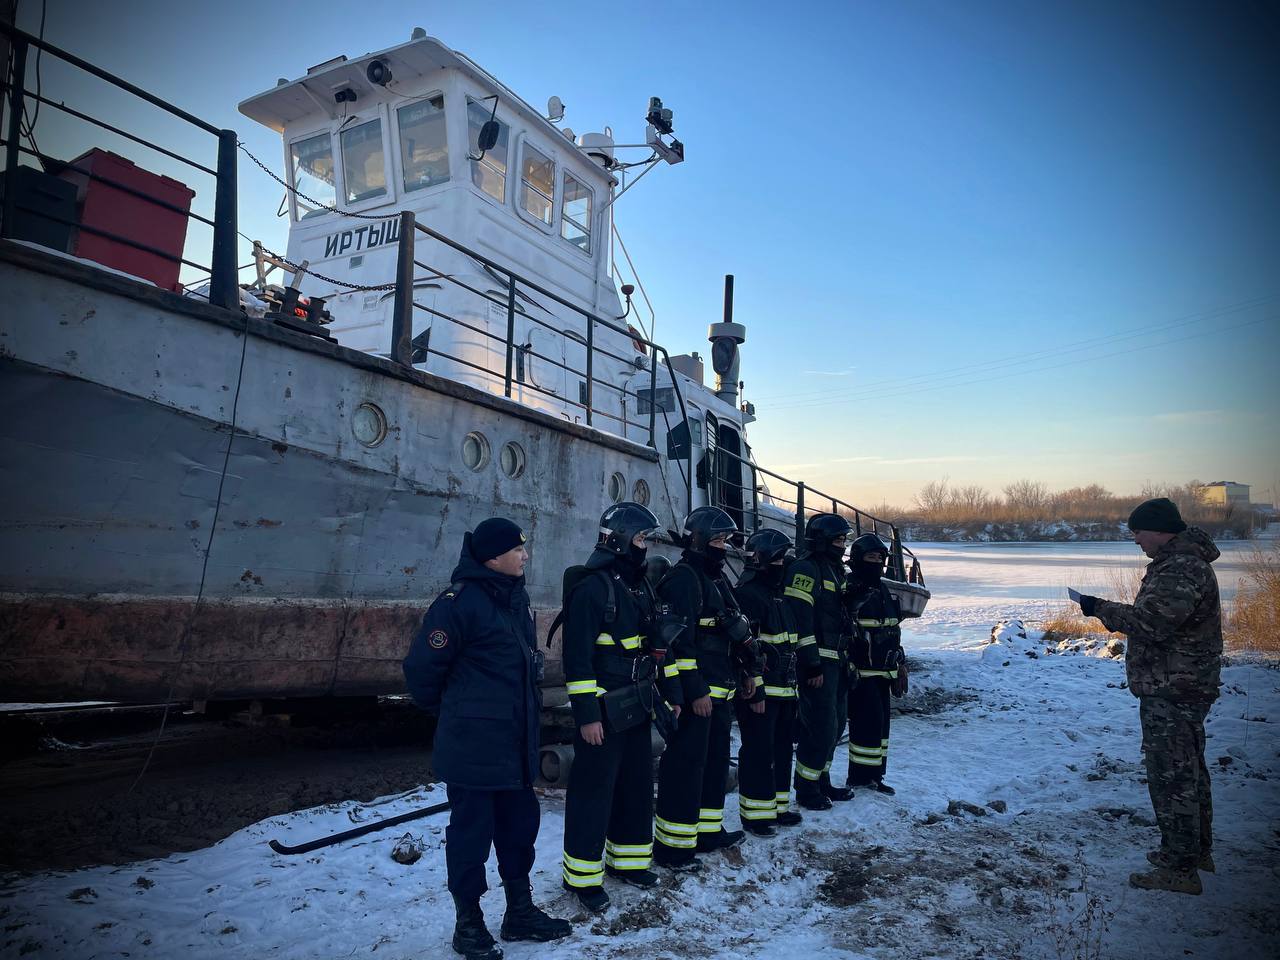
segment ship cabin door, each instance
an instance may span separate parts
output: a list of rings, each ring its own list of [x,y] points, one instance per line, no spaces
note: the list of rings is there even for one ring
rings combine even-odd
[[[706,413],[706,452],[702,471],[707,481],[708,503],[724,510],[733,520],[739,529],[751,533],[744,524],[748,515],[753,515],[754,483],[743,482],[750,472],[743,469],[744,450],[741,435],[734,424],[721,422],[714,414]]]

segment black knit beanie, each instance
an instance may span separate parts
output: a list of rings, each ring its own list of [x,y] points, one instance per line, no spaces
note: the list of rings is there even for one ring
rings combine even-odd
[[[1145,531],[1179,533],[1187,529],[1187,524],[1182,520],[1177,505],[1168,498],[1155,498],[1144,502],[1134,509],[1128,520],[1128,526],[1131,531]]]
[[[504,518],[490,518],[480,522],[470,536],[471,551],[477,561],[483,563],[488,560],[493,559],[523,544],[526,539],[518,524]]]

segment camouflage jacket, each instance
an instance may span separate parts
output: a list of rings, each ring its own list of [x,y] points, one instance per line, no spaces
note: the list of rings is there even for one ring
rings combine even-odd
[[[1149,563],[1133,605],[1104,600],[1098,602],[1095,614],[1109,630],[1125,633],[1129,639],[1126,668],[1130,691],[1136,696],[1159,696],[1176,700],[1213,702],[1218,695],[1222,639],[1219,588],[1211,563],[1221,555],[1209,535],[1199,528],[1190,527],[1170,540]]]

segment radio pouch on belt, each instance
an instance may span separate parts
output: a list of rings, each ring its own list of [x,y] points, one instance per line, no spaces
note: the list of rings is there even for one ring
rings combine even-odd
[[[599,698],[604,717],[610,728],[616,732],[624,732],[635,727],[648,720],[650,716],[651,706],[646,706],[642,698],[640,684],[630,683],[616,689],[608,691]]]

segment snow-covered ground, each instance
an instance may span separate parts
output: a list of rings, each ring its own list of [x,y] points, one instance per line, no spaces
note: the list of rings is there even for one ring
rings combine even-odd
[[[894,718],[889,780],[899,789],[896,797],[863,794],[769,840],[749,838],[742,848],[707,857],[702,875],[670,877],[654,892],[609,884],[614,905],[601,917],[584,917],[560,888],[558,865],[563,824],[563,793],[545,791],[534,895],[554,913],[576,919],[574,936],[557,944],[506,944],[508,958],[891,958],[1274,958],[1280,938],[1280,737],[1280,671],[1264,665],[1231,665],[1209,720],[1207,758],[1213,774],[1218,874],[1204,876],[1204,894],[1198,898],[1133,890],[1125,880],[1158,842],[1141,767],[1136,700],[1123,688],[1123,662],[1089,656],[1025,655],[1035,644],[987,647],[992,623],[1042,609],[1099,556],[1074,544],[1020,564],[944,555],[949,545],[925,551],[936,599],[906,639],[929,709]],[[351,804],[312,809],[262,821],[203,851],[129,865],[7,879],[0,894],[0,957],[448,958],[453,909],[444,887],[443,816],[407,825],[426,842],[427,855],[409,867],[390,859],[403,827],[303,856],[277,856],[266,845],[271,837],[294,843],[438,801],[442,789],[427,789],[366,808]],[[491,890],[483,903],[496,933],[503,901],[491,861]],[[1106,545],[1117,558],[1132,559],[1125,547]],[[737,825],[732,796],[726,820]]]

